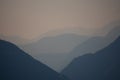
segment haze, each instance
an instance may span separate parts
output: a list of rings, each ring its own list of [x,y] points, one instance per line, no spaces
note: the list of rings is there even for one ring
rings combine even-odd
[[[83,35],[95,35],[94,32],[98,31],[103,28],[104,28],[104,26],[114,21],[116,21],[120,19],[120,8],[119,3],[120,5],[120,0],[0,0],[0,4],[1,12],[0,17],[1,15],[0,22],[1,20],[0,29],[0,33],[1,35],[10,36],[16,36],[24,39],[31,40],[36,40],[44,36],[50,36],[48,35],[52,33],[52,35],[64,33],[62,32],[68,32]]]

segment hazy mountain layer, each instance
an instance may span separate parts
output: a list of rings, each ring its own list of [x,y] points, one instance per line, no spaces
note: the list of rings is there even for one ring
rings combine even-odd
[[[85,36],[81,36],[73,34],[62,34],[64,35],[60,35],[53,37],[47,37],[39,40],[39,41],[29,44],[22,46],[22,49],[27,52],[31,55],[38,60],[39,60],[46,64],[52,68],[57,71],[60,71],[73,59],[69,58],[69,54],[74,48],[75,47],[79,44],[80,44],[84,41],[85,41],[90,37]]]
[[[112,43],[108,46],[101,50],[96,52],[95,54],[88,54],[75,58],[62,72],[62,74],[66,75],[68,77],[72,80],[120,80],[120,37],[118,38]]]
[[[99,37],[93,37],[89,39],[86,41],[85,41],[81,44],[80,44],[76,47],[75,47],[71,53],[72,58],[73,57],[77,57],[81,55],[83,55],[87,53],[94,53],[99,50],[106,47],[107,46],[115,40],[120,34],[120,26],[117,26],[113,28],[107,35]]]

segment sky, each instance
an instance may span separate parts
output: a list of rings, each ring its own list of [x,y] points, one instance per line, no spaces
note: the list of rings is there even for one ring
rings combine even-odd
[[[103,29],[104,27],[114,21],[120,20],[120,0],[0,0],[0,24],[0,35],[16,37],[16,36],[22,39],[29,40],[29,41],[36,40],[39,38],[41,38],[44,36],[54,35],[57,34],[61,34],[65,32],[73,33],[83,35],[93,35],[97,36],[98,35],[94,34],[96,32]]]

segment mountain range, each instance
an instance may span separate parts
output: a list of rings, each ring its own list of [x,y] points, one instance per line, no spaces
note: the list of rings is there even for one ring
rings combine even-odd
[[[36,42],[22,46],[22,49],[25,51],[32,54],[29,55],[31,55],[36,58],[36,59],[41,61],[52,68],[53,69],[59,72],[65,67],[76,57],[81,56],[88,53],[94,53],[99,50],[107,46],[108,45],[118,37],[120,32],[120,26],[118,25],[116,26],[112,25],[115,27],[111,27],[111,31],[110,31],[104,36],[99,36],[93,37],[83,36],[72,34],[64,34],[52,37],[47,37],[40,40]]]
[[[27,51],[32,52],[33,50],[34,54],[39,54],[40,52],[45,54],[46,53],[54,53],[59,54],[64,53],[68,53],[77,45],[82,43],[89,38],[87,37],[89,36],[82,36],[74,34],[69,34],[65,33],[67,34],[62,34],[50,37],[45,37],[37,41],[30,44],[27,44],[23,45],[23,48]]]
[[[46,37],[41,39],[36,42],[30,43],[32,44],[27,44],[20,47],[24,50],[24,51],[28,53],[38,60],[49,66],[53,69],[59,72],[71,61],[71,59],[69,60],[68,58],[69,54],[74,48],[76,46],[79,44],[83,43],[85,41],[90,37],[86,36],[82,36],[74,34],[62,34],[60,35],[59,35],[51,37]]]
[[[82,56],[77,57],[64,69],[61,73],[68,77],[72,80],[120,80],[120,37],[119,37],[109,45],[106,47],[100,50],[93,54],[91,53],[86,54]]]
[[[58,73],[50,68],[44,64],[36,60],[32,57],[20,49],[15,45],[11,43],[6,41],[0,40],[0,80],[69,80],[66,77]]]
[[[120,34],[120,26],[117,26],[115,27],[104,36],[99,36],[98,38],[98,36],[90,38],[77,46],[72,50],[74,51],[71,51],[71,55],[72,57],[76,57],[89,53],[94,53],[99,50],[106,47],[107,46],[115,40]]]
[[[99,50],[107,46],[108,45],[118,37],[120,32],[120,26],[118,25],[110,24],[110,25],[105,28],[107,29],[103,29],[103,33],[104,32],[106,31],[108,32],[107,35],[103,36],[92,36],[78,35],[70,33],[62,34],[54,36],[45,37],[37,41],[31,43],[27,42],[25,42],[27,44],[21,45],[16,45],[18,46],[27,53],[36,59],[47,65],[51,68],[58,72],[60,72],[65,67],[76,57],[84,55],[88,53],[94,53]],[[2,38],[11,42],[13,41],[16,42],[20,41],[21,43],[25,43],[23,42],[27,40],[25,40],[18,37],[8,37],[2,36]],[[108,29],[106,28],[110,28],[109,31],[111,32],[109,32],[107,31]]]

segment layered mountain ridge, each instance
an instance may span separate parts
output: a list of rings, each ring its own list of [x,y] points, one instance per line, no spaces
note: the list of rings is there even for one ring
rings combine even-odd
[[[117,39],[108,46],[98,51],[94,54],[89,54],[91,53],[81,56],[80,56],[74,59],[62,72],[62,74],[66,75],[68,77],[72,80],[120,80],[120,37],[117,38]]]
[[[20,49],[15,45],[11,43],[6,41],[0,40],[0,80],[69,80],[66,77],[58,73],[42,63],[36,60],[32,57]]]

